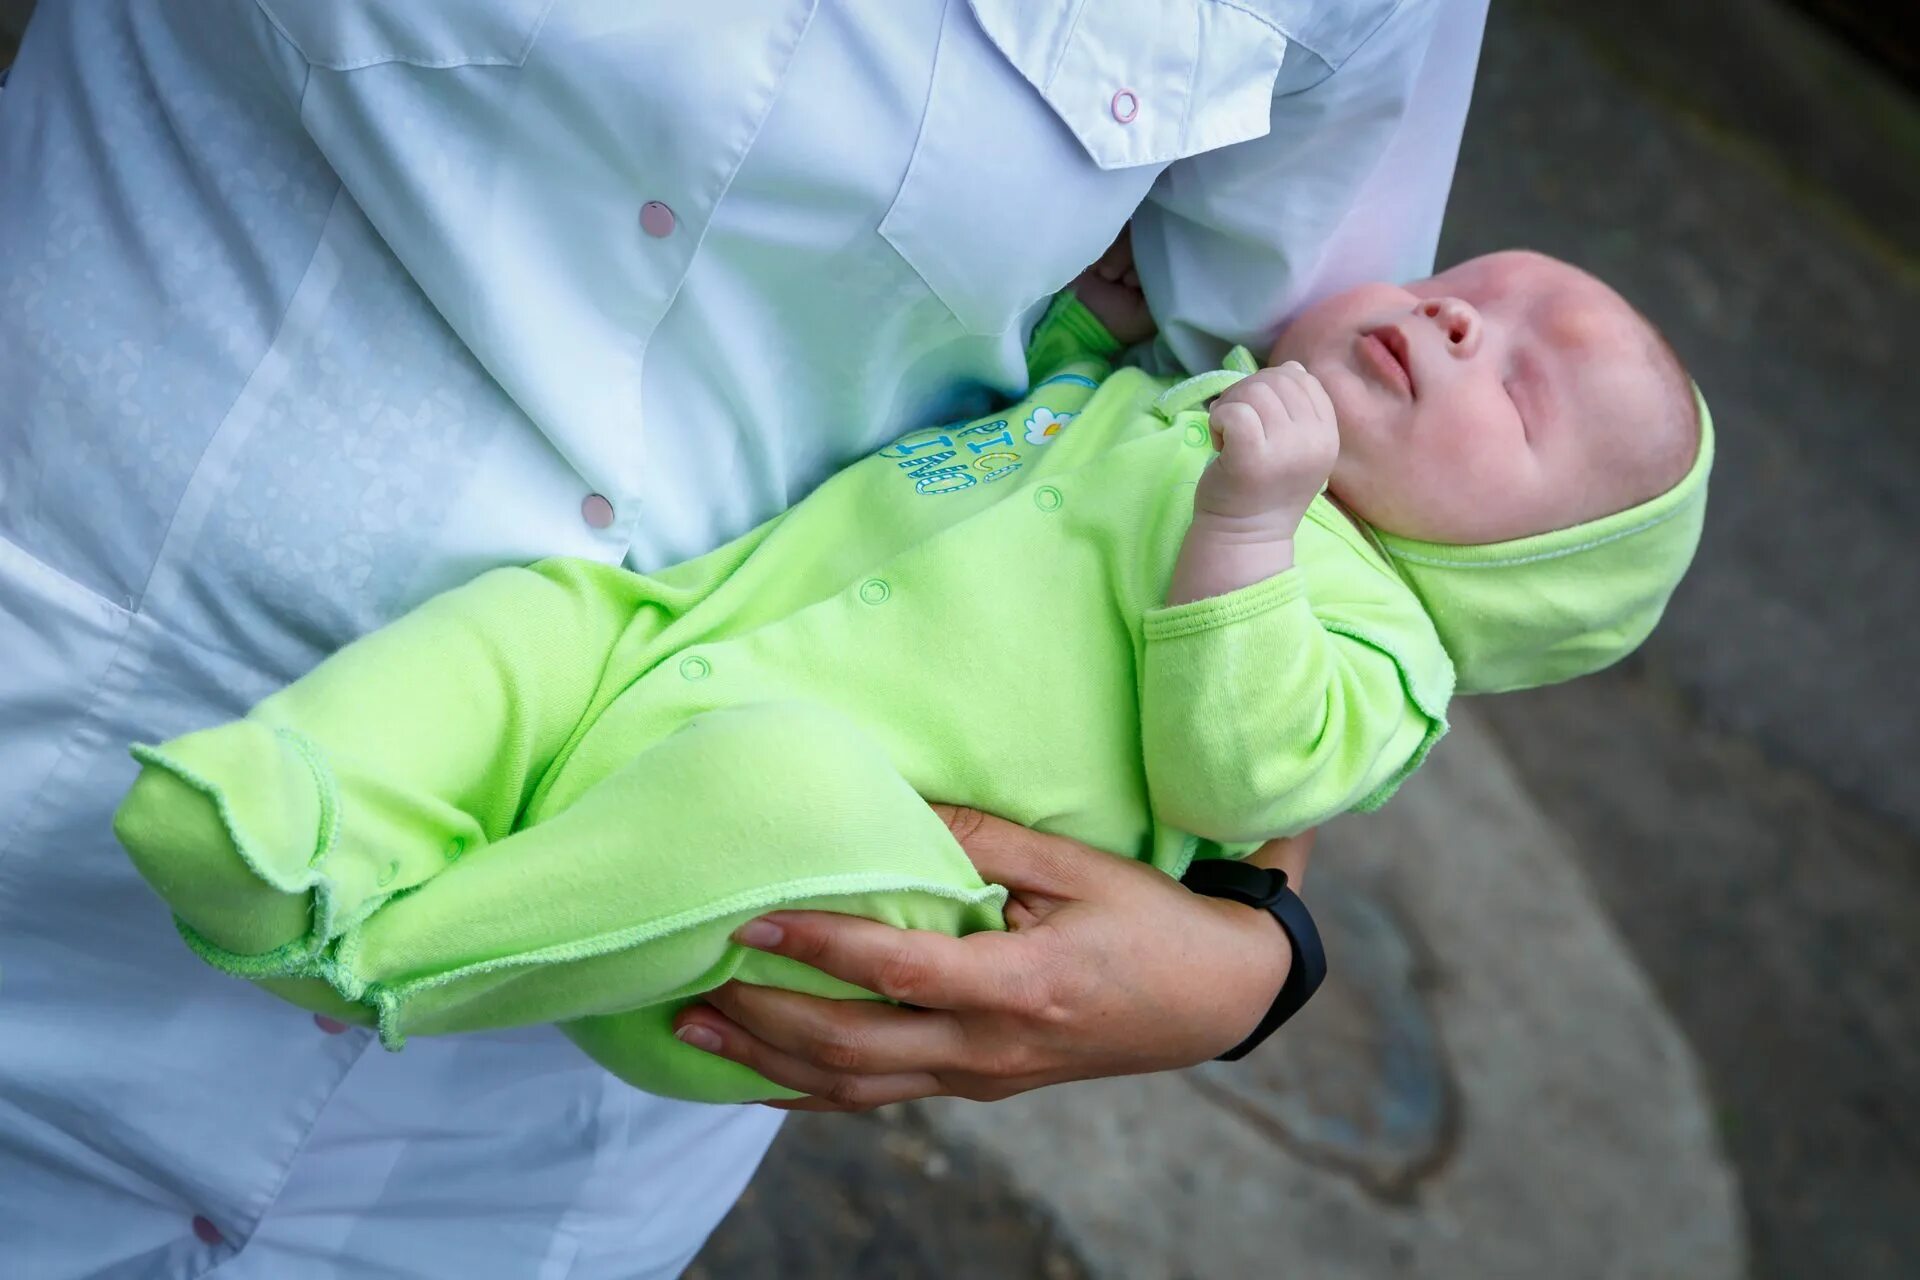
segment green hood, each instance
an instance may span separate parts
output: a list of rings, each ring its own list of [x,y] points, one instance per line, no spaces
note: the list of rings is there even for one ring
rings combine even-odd
[[[1710,411],[1695,388],[1701,430],[1697,456],[1685,477],[1668,492],[1626,511],[1566,529],[1495,544],[1457,546],[1422,542],[1375,531],[1383,551],[1425,606],[1455,666],[1460,693],[1509,691],[1566,680],[1603,668],[1632,652],[1652,630],[1692,559],[1701,534],[1714,444]]]

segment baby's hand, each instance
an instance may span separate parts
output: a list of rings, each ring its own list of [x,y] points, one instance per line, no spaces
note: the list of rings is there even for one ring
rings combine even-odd
[[[1258,521],[1270,516],[1279,535],[1291,537],[1307,507],[1327,480],[1337,456],[1339,443],[1334,408],[1321,383],[1299,363],[1291,361],[1277,367],[1263,369],[1237,383],[1213,402],[1209,423],[1218,454],[1198,480],[1195,512],[1238,521]]]

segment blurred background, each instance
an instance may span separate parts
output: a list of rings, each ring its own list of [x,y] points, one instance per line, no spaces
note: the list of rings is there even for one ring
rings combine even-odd
[[[1720,453],[1703,553],[1662,628],[1634,661],[1566,687],[1461,704],[1451,741],[1385,813],[1330,829],[1307,884],[1337,967],[1320,1000],[1251,1061],[1176,1075],[1070,1086],[991,1106],[931,1104],[865,1117],[797,1117],[690,1274],[697,1279],[1180,1277],[1902,1277],[1920,1269],[1920,784],[1920,643],[1920,357],[1920,8],[1861,0],[1494,0],[1439,260],[1522,244],[1574,259],[1614,284],[1664,328],[1715,406]],[[0,0],[0,65],[32,1]]]

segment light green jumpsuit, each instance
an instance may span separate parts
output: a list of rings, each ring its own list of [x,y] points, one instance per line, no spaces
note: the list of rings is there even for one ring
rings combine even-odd
[[[729,977],[832,995],[865,994],[796,963],[731,944],[729,931],[770,907],[827,908],[954,934],[999,927],[1003,890],[983,883],[926,799],[972,806],[1180,874],[1193,856],[1229,855],[1385,799],[1442,733],[1454,671],[1426,610],[1373,540],[1320,498],[1298,532],[1296,569],[1221,597],[1162,607],[1201,471],[1213,455],[1202,402],[1233,379],[1224,372],[1177,384],[1108,364],[1114,343],[1083,308],[1064,295],[1035,335],[1031,395],[1001,415],[913,433],[842,472],[789,511],[709,554],[651,576],[569,559],[491,571],[349,646],[239,720],[134,752],[146,766],[116,818],[116,831],[204,958],[313,1009],[376,1023],[390,1048],[409,1035],[552,1021],[621,1078],[654,1092],[719,1102],[782,1094],[757,1074],[672,1039],[672,1013]]]

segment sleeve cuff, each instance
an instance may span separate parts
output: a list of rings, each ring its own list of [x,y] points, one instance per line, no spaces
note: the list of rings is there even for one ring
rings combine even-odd
[[[1177,638],[1244,620],[1283,606],[1305,595],[1305,577],[1296,567],[1225,594],[1148,610],[1143,617],[1143,633],[1146,640]]]
[[[1118,354],[1123,346],[1070,288],[1060,291],[1042,322],[1043,327],[1050,324],[1059,327],[1074,340],[1077,345],[1095,355],[1110,356]]]

